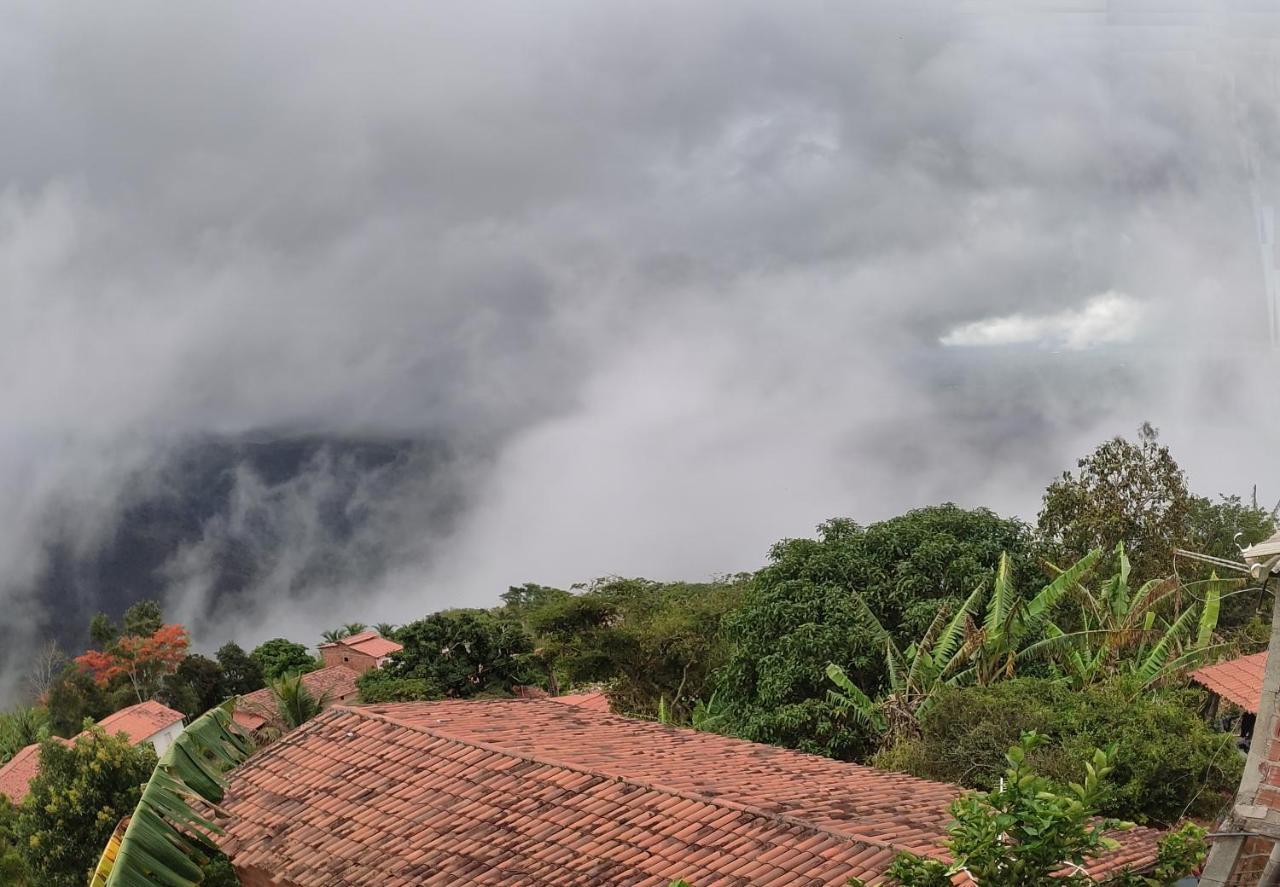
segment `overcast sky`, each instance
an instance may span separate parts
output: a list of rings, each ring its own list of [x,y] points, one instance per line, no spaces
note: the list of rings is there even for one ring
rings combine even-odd
[[[1222,2],[1054,2],[620,2],[67,4],[0,2],[0,416],[0,588],[17,597],[42,567],[42,542],[55,526],[89,549],[110,532],[123,488],[190,435],[275,429],[448,441],[450,470],[370,488],[386,573],[369,587],[314,590],[325,606],[296,608],[273,596],[260,612],[224,614],[205,633],[273,634],[287,612],[302,637],[333,621],[411,618],[449,604],[487,604],[513,582],[568,583],[610,573],[696,578],[759,566],[770,543],[838,514],[869,521],[946,499],[1034,519],[1043,486],[1101,439],[1153,421],[1201,493],[1242,492],[1280,499],[1280,426],[1254,198],[1274,205],[1276,71],[1251,56],[1273,21]],[[291,544],[308,546],[309,487],[272,500]],[[200,551],[175,552],[174,606],[199,609]],[[442,532],[420,503],[442,484],[462,493],[462,518]],[[269,494],[246,476],[244,501]]]

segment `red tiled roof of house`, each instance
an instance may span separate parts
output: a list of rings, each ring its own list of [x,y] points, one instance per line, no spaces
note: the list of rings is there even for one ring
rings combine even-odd
[[[320,645],[323,648],[338,645],[345,646],[371,657],[378,658],[403,649],[402,645],[394,641],[384,638],[375,631],[370,630],[342,638],[336,641]]]
[[[235,771],[224,805],[231,817],[224,845],[238,865],[258,865],[298,883],[411,885],[457,883],[543,885],[664,885],[681,876],[695,883],[842,884],[851,876],[875,879],[901,849],[937,854],[957,788],[782,749],[634,720],[546,700],[504,700],[335,707]],[[1120,836],[1125,846],[1092,866],[1094,874],[1113,873],[1126,865],[1147,866],[1154,860],[1156,831],[1137,828]]]
[[[1192,672],[1191,678],[1214,693],[1250,712],[1257,714],[1261,703],[1263,677],[1267,661],[1267,651],[1209,665]]]
[[[20,803],[30,791],[30,782],[39,772],[39,743],[33,743],[22,748],[7,762],[0,766],[0,795],[7,795],[14,804]]]
[[[184,720],[184,715],[155,701],[149,701],[127,707],[102,719],[98,724],[109,736],[122,732],[126,734],[130,743],[135,745],[150,738],[167,727]],[[39,742],[24,747],[9,761],[0,767],[0,794],[8,795],[16,804],[29,793],[29,783],[39,773]],[[54,737],[58,741],[70,746],[73,740]],[[84,731],[77,736],[88,735]]]
[[[302,675],[301,682],[308,692],[318,699],[327,695],[327,704],[354,701],[358,695],[356,680],[359,674],[345,666],[339,665],[319,669]],[[237,702],[233,715],[235,721],[250,730],[255,730],[276,719],[278,712],[273,692],[269,687],[241,696]]]
[[[608,697],[603,691],[590,691],[576,694],[566,694],[549,698],[555,702],[607,713],[611,711],[611,705]]]
[[[152,699],[120,710],[102,719],[98,724],[110,735],[122,732],[128,735],[130,743],[136,744],[145,740],[173,724],[183,722],[185,715]]]

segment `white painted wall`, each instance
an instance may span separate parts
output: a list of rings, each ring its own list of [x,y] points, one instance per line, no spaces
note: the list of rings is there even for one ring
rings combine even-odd
[[[177,722],[173,724],[147,738],[147,741],[152,743],[158,756],[163,754],[172,744],[181,733],[184,728],[183,722]]]

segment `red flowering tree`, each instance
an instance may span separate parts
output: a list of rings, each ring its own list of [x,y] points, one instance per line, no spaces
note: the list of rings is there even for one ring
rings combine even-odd
[[[139,702],[151,698],[160,688],[161,679],[166,675],[174,673],[186,654],[191,640],[187,631],[181,624],[163,625],[150,635],[126,635],[119,638],[105,650],[90,650],[75,659],[78,666],[90,674],[99,686],[104,686],[123,676],[128,680]]]

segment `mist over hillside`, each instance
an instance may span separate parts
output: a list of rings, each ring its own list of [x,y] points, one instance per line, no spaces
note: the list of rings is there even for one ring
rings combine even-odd
[[[423,482],[449,463],[445,448],[404,439],[343,439],[278,433],[192,439],[154,463],[133,470],[115,504],[120,511],[91,545],[64,532],[51,534],[45,567],[33,582],[32,596],[43,602],[50,616],[41,629],[71,651],[89,644],[85,626],[92,613],[103,611],[116,618],[133,602],[144,597],[163,601],[172,614],[180,614],[209,647],[223,642],[216,627],[230,612],[252,617],[263,605],[281,605],[321,594],[327,589],[351,590],[371,586],[412,547],[414,558],[430,562],[427,538],[412,546],[401,531],[387,525],[411,516],[390,512],[408,488],[424,497],[413,516],[415,531],[447,533],[460,507],[459,492],[439,482],[424,490]]]
[[[1280,425],[1269,418],[1277,369],[1258,213],[1277,204],[1275,94],[1259,49],[1271,19],[1228,2],[1212,17],[1192,4],[1040,12],[1023,2],[698,3],[500,2],[450,8],[395,2],[366,17],[331,1],[170,9],[147,4],[65,8],[23,0],[0,11],[0,115],[10,123],[0,147],[0,584],[0,700],[18,684],[27,652],[47,633],[74,647],[85,614],[158,594],[204,645],[283,634],[307,638],[337,621],[398,621],[448,606],[491,603],[510,583],[566,584],[608,574],[695,578],[759,566],[770,544],[839,514],[869,521],[945,500],[1031,517],[1045,484],[1100,440],[1152,420],[1202,493],[1280,490]]]

